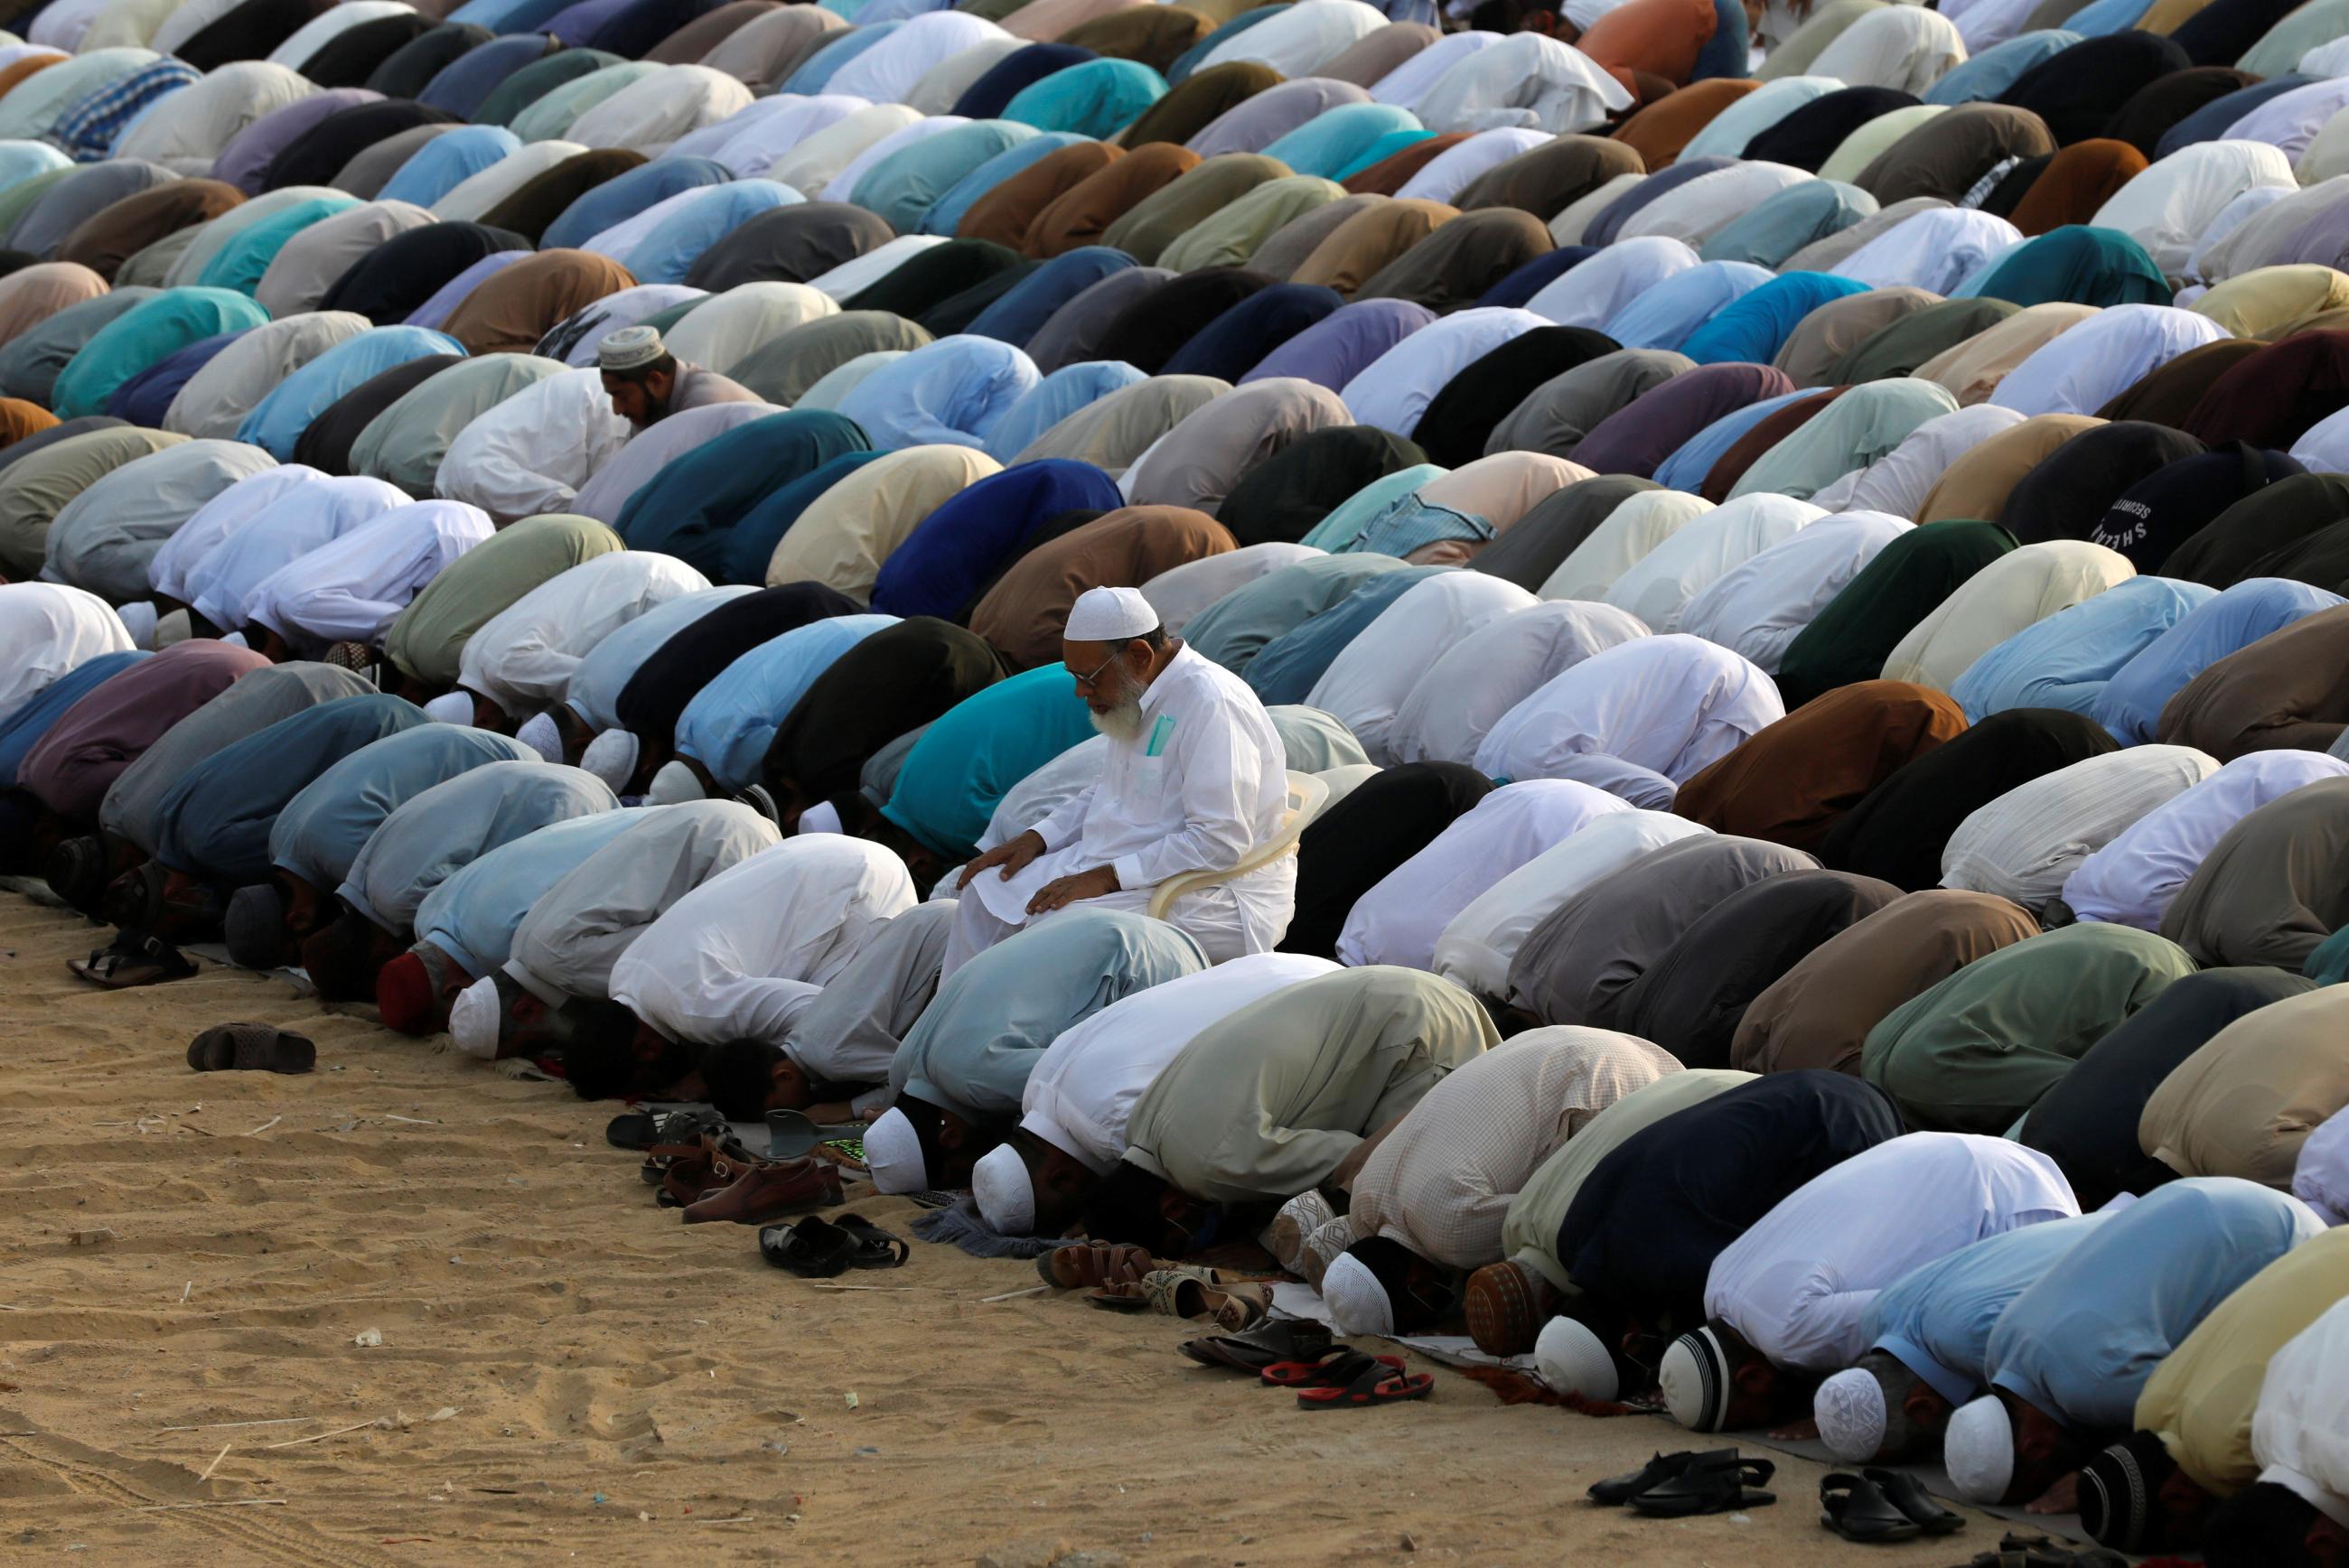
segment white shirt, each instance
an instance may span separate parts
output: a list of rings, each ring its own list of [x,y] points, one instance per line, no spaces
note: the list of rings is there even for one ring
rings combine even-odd
[[[2016,633],[2136,575],[2127,556],[2084,540],[2066,539],[2025,545],[1993,561],[1965,582],[1897,643],[1881,670],[1881,679],[1915,682],[1946,691],[1985,653]]]
[[[595,732],[617,727],[616,700],[631,676],[674,635],[725,603],[758,590],[746,584],[716,587],[675,597],[643,614],[599,641],[576,665],[566,686],[565,705]]]
[[[1133,741],[1112,741],[1101,779],[1035,826],[1048,851],[1010,881],[983,875],[969,885],[999,920],[1020,924],[1034,892],[1058,878],[1105,864],[1112,868],[1123,891],[1144,890],[1182,872],[1234,867],[1280,831],[1287,808],[1285,749],[1260,700],[1240,679],[1185,645],[1141,696],[1143,734]]]
[[[1526,934],[1568,899],[1640,856],[1680,839],[1710,833],[1711,830],[1668,812],[1636,810],[1597,815],[1586,827],[1523,864],[1474,899],[1446,925],[1435,943],[1433,971],[1485,998],[1506,997],[1510,966]]]
[[[2349,1224],[2349,1111],[2336,1111],[2323,1120],[2304,1140],[2296,1161],[2292,1188],[2293,1194],[2308,1203],[2331,1225]]]
[[[1651,286],[1701,264],[1698,253],[1681,240],[1659,235],[1619,241],[1545,286],[1528,300],[1526,308],[1554,325],[1599,327]]]
[[[1502,128],[1475,133],[1469,139],[1447,149],[1421,168],[1395,192],[1398,200],[1423,199],[1449,204],[1472,182],[1497,164],[1555,139],[1550,132],[1528,128]]]
[[[1566,779],[1540,779],[1507,785],[1490,793],[1447,826],[1434,840],[1365,892],[1349,913],[1336,947],[1337,957],[1349,966],[1383,964],[1433,971],[1437,943],[1453,919],[1502,879],[1601,817],[1632,810],[1626,801],[1587,784]]]
[[[1512,307],[1471,307],[1410,334],[1349,381],[1339,394],[1356,423],[1397,431],[1415,429],[1435,395],[1465,367],[1516,336],[1551,324],[1532,311]]]
[[[1533,33],[1516,33],[1452,65],[1411,107],[1427,129],[1442,133],[1521,125],[1561,134],[1588,130],[1633,102],[1630,92],[1586,55],[1555,39]]]
[[[1445,73],[1464,59],[1502,41],[1502,34],[1473,30],[1445,35],[1400,64],[1367,88],[1373,101],[1412,109]]]
[[[1968,46],[1951,19],[1920,6],[1897,5],[1868,13],[1839,34],[1814,60],[1809,68],[1817,75],[1835,77],[1851,88],[1879,87],[1913,94],[1920,93],[1968,57]]]
[[[467,641],[460,656],[459,683],[517,717],[539,712],[562,701],[577,664],[603,637],[660,603],[711,586],[700,573],[671,556],[654,552],[619,551],[595,557],[549,578],[481,626]]]
[[[1775,1365],[1826,1372],[1852,1366],[1869,1347],[1861,1321],[1875,1295],[1908,1273],[1986,1238],[2034,1223],[2078,1216],[2078,1204],[2065,1178],[2049,1156],[1997,1137],[1914,1131],[1842,1161],[1790,1193],[1713,1260],[1705,1288],[1705,1315],[1724,1321]]]
[[[67,502],[51,521],[45,539],[42,577],[89,589],[119,603],[148,597],[148,563],[180,527],[204,506],[244,480],[277,466],[260,448],[232,440],[195,439],[163,449],[115,469]]]
[[[1811,171],[1756,159],[1711,171],[1671,191],[1638,211],[1620,227],[1619,240],[1661,235],[1698,247],[1738,218],[1783,190],[1815,180]]]
[[[1534,595],[1506,580],[1475,572],[1454,572],[1426,578],[1408,589],[1340,651],[1306,696],[1306,705],[1334,714],[1352,731],[1371,760],[1385,765],[1395,760],[1389,744],[1390,727],[1402,704],[1423,674],[1444,651],[1496,621],[1538,603]]]
[[[577,117],[566,129],[566,137],[590,148],[627,148],[644,152],[649,158],[659,157],[682,137],[731,116],[752,102],[751,90],[737,78],[703,66],[675,64],[629,84]]]
[[[149,581],[156,593],[184,601],[189,600],[188,573],[233,532],[263,513],[282,498],[303,486],[327,478],[318,470],[297,463],[270,468],[237,482],[202,505],[179,527],[149,562]]]
[[[1989,400],[2026,414],[2071,413],[2089,415],[2169,360],[2194,348],[2229,337],[2230,334],[2210,318],[2171,306],[2126,304],[2106,307],[2033,352],[2000,382]]]
[[[847,116],[873,107],[868,101],[850,96],[827,93],[810,97],[780,96],[761,100],[720,124],[692,134],[670,148],[672,156],[707,155],[724,166],[739,179],[764,175],[778,158]]]
[[[285,492],[271,505],[236,528],[185,573],[186,598],[197,612],[219,627],[240,628],[249,620],[253,590],[282,566],[361,527],[391,510],[409,504],[410,498],[388,483],[363,477],[326,478],[307,469],[314,477]]]
[[[2260,140],[2235,139],[2231,128],[2219,139],[2203,141],[2178,150],[2129,181],[2100,207],[2089,222],[2094,226],[2116,229],[2138,242],[2168,276],[2182,275],[2216,217],[2248,189],[2271,188],[2289,192],[2298,188],[2290,155]]]
[[[2285,1486],[2341,1526],[2349,1527],[2349,1401],[2341,1398],[2344,1381],[2349,1381],[2349,1299],[2336,1304],[2277,1352],[2270,1361],[2252,1418],[2251,1439],[2253,1456],[2262,1468],[2259,1480]]]
[[[1442,760],[1470,764],[1491,725],[1551,677],[1599,651],[1648,634],[1648,629],[1633,616],[1612,606],[1586,601],[1557,600],[1537,603],[1490,621],[1445,647],[1413,682],[1388,727],[1386,748],[1395,762]]]
[[[488,514],[458,501],[429,500],[394,508],[339,538],[290,562],[255,585],[248,601],[250,620],[276,632],[295,647],[316,649],[345,639],[373,647],[416,593],[450,562],[493,534]]]
[[[2022,784],[1982,806],[1961,821],[1943,850],[1941,886],[1999,894],[2036,913],[2059,894],[2080,862],[2150,811],[2219,770],[2218,760],[2191,747],[2153,745],[2136,747],[2087,758]]]
[[[2141,817],[2079,863],[2063,885],[2063,899],[2080,919],[2120,923],[2158,932],[2166,910],[2221,837],[2250,811],[2302,786],[2324,779],[2349,776],[2349,763],[2313,751],[2283,749],[2254,751],[2233,760]]]
[[[2021,231],[2002,218],[1973,209],[1940,208],[1917,213],[1884,232],[1837,264],[1835,273],[1875,287],[1912,286],[1946,294],[2005,251],[2023,242]]]
[[[1253,61],[1268,65],[1287,78],[1312,76],[1317,67],[1388,21],[1385,13],[1358,0],[1314,0],[1313,4],[1291,6],[1265,22],[1232,36],[1206,55],[1195,67],[1200,70],[1232,62]]]
[[[1316,547],[1284,542],[1266,542],[1208,556],[1169,569],[1140,585],[1140,591],[1160,615],[1162,627],[1169,636],[1180,636],[1189,619],[1223,597],[1263,575],[1326,553]]]
[[[1910,432],[1894,449],[1868,467],[1844,476],[1813,496],[1813,502],[1834,511],[1873,511],[1912,519],[1933,485],[1956,459],[1982,441],[2023,421],[2023,416],[2011,409],[1982,402],[1929,420]]]
[[[614,410],[596,368],[568,370],[541,380],[494,405],[465,427],[448,446],[433,480],[437,494],[478,506],[498,520],[568,511],[577,491],[631,438],[631,425]]]
[[[1785,495],[1756,493],[1738,497],[1686,523],[1617,578],[1603,595],[1606,602],[1636,616],[1659,634],[1681,631],[1682,614],[1689,603],[1729,571],[1827,515],[1823,509]]]
[[[35,583],[0,584],[0,722],[36,696],[53,682],[89,658],[133,648],[132,638],[113,609],[93,593],[61,584]]]
[[[1638,492],[1625,499],[1556,567],[1538,591],[1542,599],[1604,602],[1618,580],[1682,530],[1716,509],[1701,497],[1666,488]]]
[[[790,838],[727,869],[669,905],[620,956],[611,971],[610,994],[670,1040],[708,1045],[745,1038],[781,1045],[793,1021],[879,924],[916,906],[916,894],[902,859],[874,841],[823,832]]]
[[[1680,615],[1680,629],[1735,650],[1775,677],[1787,646],[1829,602],[1888,544],[1914,526],[1907,521],[1873,511],[1824,517],[1729,569],[1689,601]]]
[[[1309,955],[1263,952],[1247,955],[1125,995],[1058,1036],[1040,1056],[1023,1088],[1021,1127],[1102,1174],[1110,1170],[1125,1151],[1128,1119],[1136,1101],[1162,1069],[1202,1030],[1278,990],[1337,970],[1338,965]]]
[[[1682,784],[1785,712],[1772,678],[1740,655],[1693,636],[1661,634],[1620,644],[1564,671],[1502,717],[1479,748],[1475,766],[1493,778],[1516,779],[1549,777],[1556,758],[1571,753],[1599,752],[1637,764]]]

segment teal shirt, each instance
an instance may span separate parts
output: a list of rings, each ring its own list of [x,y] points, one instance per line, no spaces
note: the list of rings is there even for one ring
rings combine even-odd
[[[967,858],[1002,798],[1023,778],[1093,734],[1088,707],[1075,694],[1073,676],[1057,663],[1011,677],[975,693],[931,724],[906,758],[882,815],[936,852]]]

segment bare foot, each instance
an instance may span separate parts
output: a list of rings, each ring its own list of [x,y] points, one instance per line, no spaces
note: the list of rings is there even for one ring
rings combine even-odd
[[[2026,1512],[2042,1515],[2058,1515],[2076,1512],[2078,1508],[2079,1474],[2075,1471],[2064,1476],[2027,1506]]]

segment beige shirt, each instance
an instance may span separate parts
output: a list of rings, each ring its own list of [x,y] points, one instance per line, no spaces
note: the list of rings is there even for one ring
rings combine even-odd
[[[2349,1055],[2341,1045],[2349,1026],[2349,985],[2334,985],[2261,1007],[2230,1024],[2176,1068],[2157,1088],[2139,1119],[2139,1143],[2144,1151],[2186,1176],[2238,1176],[2289,1192],[2301,1147],[2316,1127],[2349,1102]]]

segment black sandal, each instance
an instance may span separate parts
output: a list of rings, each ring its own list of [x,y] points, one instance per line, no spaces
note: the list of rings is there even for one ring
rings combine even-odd
[[[141,931],[123,930],[110,946],[93,951],[86,960],[68,961],[67,967],[75,975],[108,988],[124,989],[194,976],[199,971],[179,950],[158,936]]]
[[[1965,1518],[1938,1502],[1917,1478],[1908,1472],[1881,1468],[1868,1468],[1860,1473],[1877,1486],[1889,1502],[1929,1535],[1939,1536],[1952,1533],[1964,1527]]]
[[[1640,1471],[1602,1480],[1588,1488],[1587,1495],[1600,1506],[1622,1506],[1651,1489],[1686,1471],[1693,1465],[1723,1462],[1736,1458],[1735,1448],[1701,1452],[1691,1450],[1669,1454],[1656,1453]]]
[[[768,1226],[760,1232],[761,1254],[771,1264],[802,1278],[830,1278],[845,1272],[859,1243],[854,1237],[819,1216],[810,1215],[789,1226]]]
[[[849,1267],[860,1269],[885,1269],[901,1266],[909,1260],[909,1244],[895,1234],[854,1213],[841,1215],[828,1222],[857,1240],[856,1249],[849,1255]]]
[[[1260,1374],[1268,1367],[1281,1362],[1319,1361],[1328,1357],[1333,1349],[1333,1335],[1328,1326],[1309,1319],[1270,1317],[1243,1331],[1187,1340],[1179,1346],[1182,1354],[1202,1366]]]
[[[1865,1543],[1885,1542],[1911,1539],[1922,1533],[1921,1527],[1887,1497],[1878,1483],[1868,1475],[1837,1471],[1823,1478],[1820,1486],[1821,1524],[1848,1541]]]
[[[1741,1458],[1733,1449],[1726,1457],[1707,1455],[1680,1473],[1633,1497],[1630,1504],[1642,1513],[1659,1517],[1683,1517],[1726,1512],[1770,1505],[1777,1501],[1775,1493],[1763,1489],[1775,1472],[1774,1461]]]
[[[187,1059],[191,1069],[202,1072],[230,1070],[254,1070],[292,1074],[308,1073],[316,1068],[316,1045],[307,1038],[262,1023],[233,1023],[213,1026],[199,1034],[188,1047]]]

